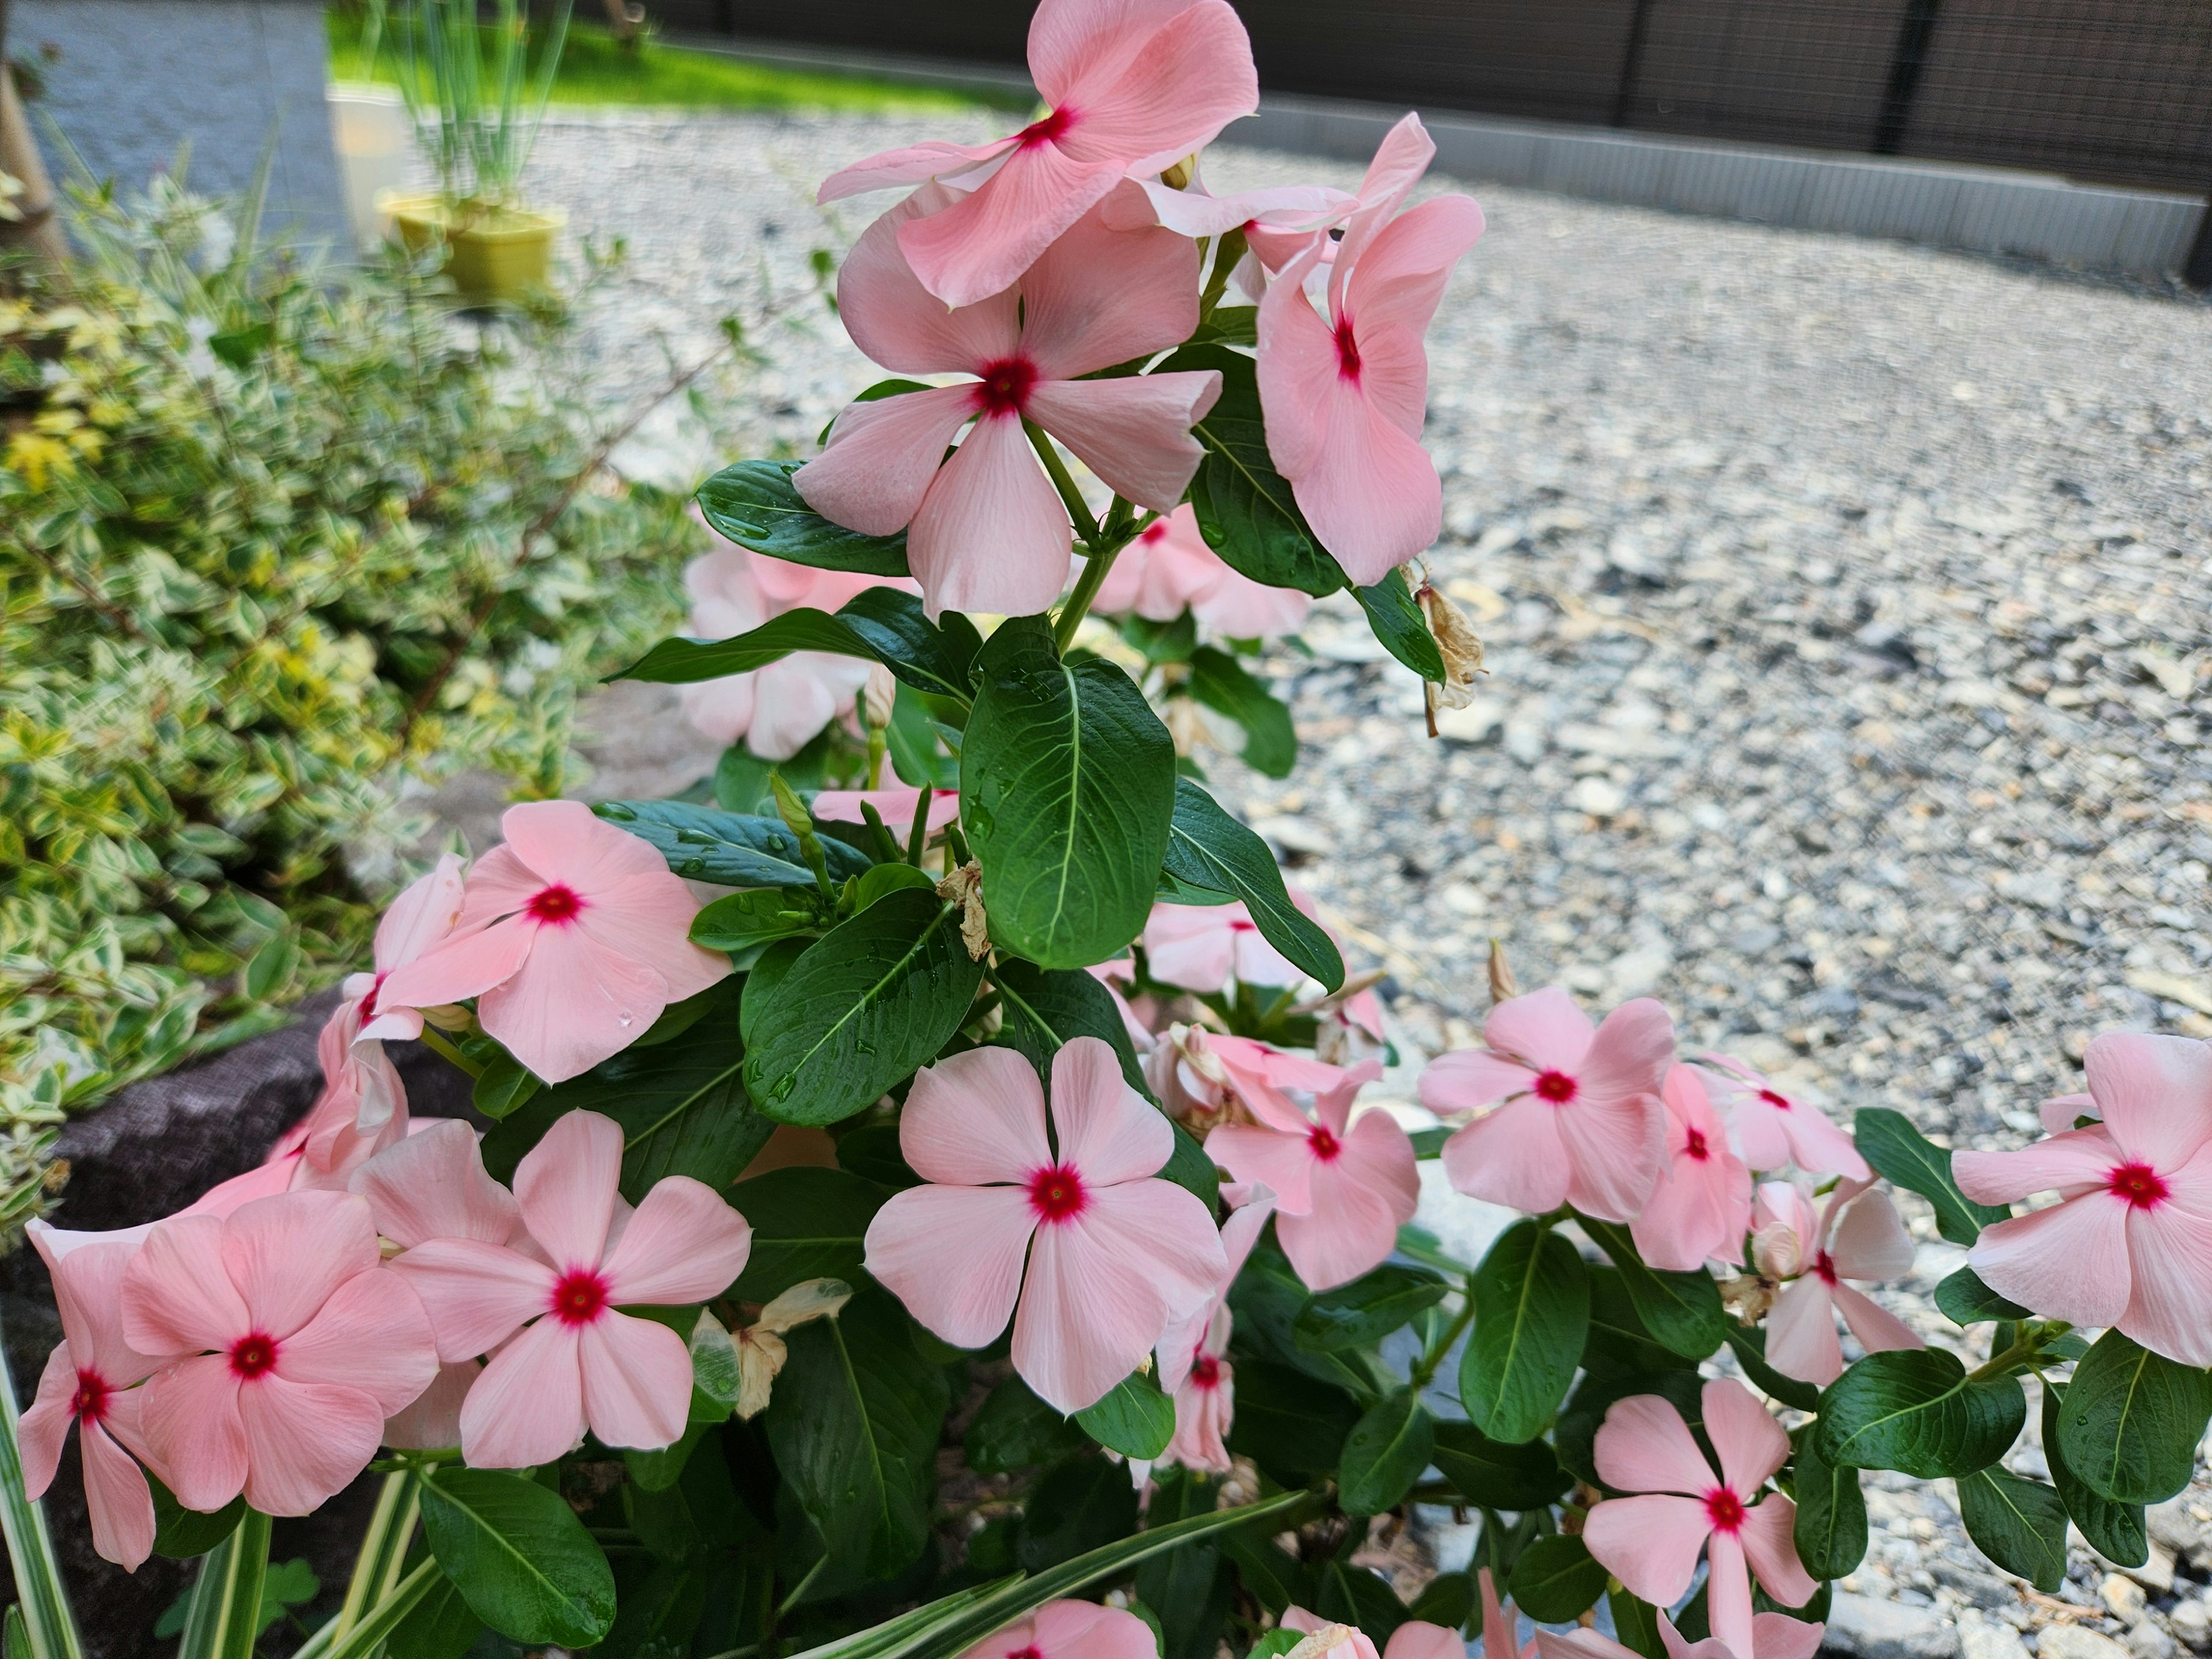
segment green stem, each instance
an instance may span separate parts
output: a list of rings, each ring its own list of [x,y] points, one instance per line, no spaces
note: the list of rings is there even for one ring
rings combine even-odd
[[[343,1604],[335,1620],[333,1639],[341,1639],[353,1630],[368,1606],[380,1575],[389,1534],[407,1492],[416,1479],[412,1470],[403,1470],[386,1475],[376,1505],[360,1547]]]
[[[1064,605],[1054,623],[1055,647],[1063,653],[1067,649],[1125,543],[1110,544],[1103,550],[1092,553],[1071,594]]]
[[[386,1565],[379,1584],[379,1602],[389,1599],[398,1589],[420,1514],[421,1486],[419,1478],[408,1492],[398,1521],[386,1544]]]
[[[448,1060],[472,1078],[481,1077],[483,1068],[481,1065],[467,1057],[445,1036],[426,1024],[422,1030],[419,1040],[426,1046]]]
[[[1201,295],[1200,312],[1201,322],[1210,319],[1224,292],[1235,266],[1241,262],[1249,245],[1242,228],[1224,234],[1218,246],[1206,286]]]
[[[334,1640],[319,1659],[368,1659],[383,1644],[398,1625],[441,1579],[441,1570],[434,1559],[426,1558],[375,1604],[345,1638]]]
[[[258,1632],[259,1614],[267,1567],[271,1522],[269,1516],[248,1507],[234,1534],[203,1557],[179,1650],[179,1659],[251,1659]]]
[[[1967,1374],[1966,1381],[1970,1383],[1992,1380],[2033,1364],[2041,1356],[2047,1343],[2073,1328],[2064,1322],[2051,1321],[2022,1324],[2012,1345]]]
[[[15,1391],[5,1364],[4,1349],[0,1349],[0,1534],[3,1534],[13,1569],[32,1659],[81,1659],[82,1648],[40,1504],[27,1498],[21,1459]]]
[[[1024,430],[1070,514],[1073,526],[1096,556],[1100,544],[1100,530],[1048,435],[1032,422],[1024,422]]]
[[[1409,1379],[1410,1386],[1417,1391],[1428,1385],[1454,1344],[1472,1323],[1475,1313],[1472,1282],[1464,1290],[1462,1308],[1445,1330],[1414,1368]]]

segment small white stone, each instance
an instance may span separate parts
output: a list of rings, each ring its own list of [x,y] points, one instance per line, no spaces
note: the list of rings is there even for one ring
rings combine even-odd
[[[2037,1651],[2039,1659],[2134,1659],[2125,1648],[2111,1638],[2072,1623],[2052,1623],[2039,1634]]]
[[[2027,1659],[2027,1651],[2019,1632],[2008,1625],[1982,1617],[1978,1613],[1968,1612],[1960,1615],[1957,1626],[1963,1659]]]
[[[1608,817],[1617,814],[1626,802],[1626,793],[1621,787],[1606,777],[1590,776],[1581,779],[1569,793],[1569,799],[1576,808],[1594,817]]]

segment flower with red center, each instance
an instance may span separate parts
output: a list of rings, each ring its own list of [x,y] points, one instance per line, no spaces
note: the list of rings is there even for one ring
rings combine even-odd
[[[123,1334],[119,1304],[122,1278],[137,1249],[137,1241],[76,1240],[34,1219],[27,1230],[52,1274],[64,1339],[50,1354],[33,1401],[21,1419],[18,1430],[26,1492],[33,1499],[45,1493],[57,1474],[71,1424],[76,1425],[94,1547],[102,1557],[134,1571],[151,1553],[156,1522],[147,1480],[133,1459],[149,1458],[139,1424],[144,1390],[132,1387],[166,1362],[133,1349]]]
[[[456,931],[422,957],[392,971],[383,994],[419,1008],[477,996],[478,1022],[538,1079],[553,1083],[579,1075],[643,1036],[666,1006],[706,989],[732,971],[729,957],[690,944],[688,930],[700,904],[650,843],[599,818],[578,801],[545,801],[512,806],[501,820],[506,843],[481,858],[469,873]]]
[[[838,416],[822,454],[797,471],[793,483],[811,507],[836,523],[874,536],[907,531],[908,561],[933,619],[945,608],[1025,615],[1043,611],[1066,586],[1073,533],[1067,509],[1030,446],[1030,425],[1060,441],[1121,496],[1164,514],[1176,507],[1204,453],[1189,429],[1218,398],[1222,379],[1215,370],[1081,377],[1181,343],[1197,325],[1197,255],[1194,244],[1164,228],[1114,231],[1094,212],[1073,224],[1012,285],[950,312],[924,289],[902,252],[902,231],[950,195],[932,185],[878,219],[859,240],[839,275],[840,315],[857,345],[877,362],[903,374],[965,373],[976,380],[851,404]],[[964,427],[970,429],[948,460],[945,450]]]
[[[1058,1601],[1046,1604],[1031,1615],[991,1635],[965,1651],[959,1659],[1156,1659],[1158,1645],[1148,1626],[1133,1613],[1078,1601]]]
[[[1417,117],[1408,116],[1384,138],[1328,267],[1326,320],[1309,301],[1304,284],[1328,254],[1329,239],[1319,237],[1272,281],[1258,307],[1256,373],[1269,453],[1317,536],[1357,585],[1371,584],[1432,544],[1441,528],[1441,483],[1419,441],[1425,417],[1427,367],[1423,337],[1454,265],[1483,233],[1483,214],[1472,198],[1460,194],[1434,198],[1400,215],[1398,210],[1435,151]]]
[[[1370,1060],[1340,1074],[1340,1082],[1315,1099],[1316,1122],[1281,1123],[1271,1116],[1256,1124],[1224,1123],[1212,1129],[1205,1139],[1207,1155],[1240,1182],[1262,1183],[1277,1194],[1277,1238],[1301,1279],[1315,1292],[1349,1282],[1378,1265],[1395,1247],[1398,1228],[1412,1219],[1420,1192],[1416,1158],[1405,1130],[1384,1111],[1370,1110],[1351,1121],[1351,1108],[1360,1088],[1382,1073],[1380,1061]]]
[[[1455,1189],[1486,1200],[1539,1215],[1565,1204],[1602,1219],[1630,1222],[1650,1198],[1668,1164],[1668,1117],[1660,1096],[1674,1043],[1671,1019],[1658,1002],[1643,998],[1624,1004],[1595,1026],[1565,992],[1556,986],[1496,1003],[1485,1023],[1485,1048],[1448,1052],[1428,1065],[1419,1083],[1420,1102],[1437,1114],[1482,1112],[1447,1142],[1443,1159]]]
[[[1752,1209],[1752,1177],[1747,1166],[1727,1148],[1725,1130],[1706,1093],[1704,1075],[1696,1066],[1678,1064],[1668,1068],[1663,1086],[1669,1159],[1667,1171],[1631,1225],[1633,1240],[1647,1265],[1672,1271],[1700,1271],[1709,1261],[1739,1262]]]
[[[2188,1366],[2212,1365],[2212,1047],[2194,1039],[2112,1031],[2094,1038],[2084,1059],[2087,1084],[2102,1126],[2066,1131],[2015,1152],[1957,1152],[1952,1168],[1962,1191],[1979,1203],[2008,1204],[2042,1191],[2057,1190],[2061,1202],[1983,1229],[1969,1262],[1992,1290],[2045,1316],[2082,1326],[2114,1328],[2145,1347]]]
[[[1734,1143],[1750,1168],[1760,1171],[1776,1171],[1791,1164],[1808,1175],[1839,1175],[1851,1181],[1869,1182],[1873,1175],[1849,1134],[1832,1123],[1814,1103],[1791,1096],[1748,1064],[1729,1054],[1710,1054],[1699,1057],[1716,1101],[1732,1121]]]
[[[1187,502],[1149,526],[1123,549],[1092,602],[1092,611],[1105,617],[1132,613],[1154,622],[1174,623],[1188,608],[1211,637],[1238,640],[1273,638],[1297,632],[1312,606],[1310,597],[1296,589],[1267,586],[1234,570],[1205,542],[1192,507]]]
[[[1754,1650],[1751,1574],[1781,1606],[1802,1607],[1820,1588],[1801,1565],[1793,1540],[1795,1506],[1788,1497],[1762,1490],[1790,1455],[1789,1436],[1741,1382],[1723,1378],[1705,1383],[1701,1395],[1702,1425],[1719,1458],[1718,1479],[1675,1407],[1662,1395],[1635,1395],[1613,1403],[1596,1434],[1594,1452],[1597,1473],[1607,1488],[1633,1496],[1607,1498],[1591,1507],[1582,1536],[1592,1556],[1637,1597],[1660,1607],[1672,1607],[1688,1590],[1700,1551],[1709,1559],[1708,1605],[1711,1632],[1735,1655]]]
[[[523,1232],[508,1243],[477,1237],[433,1237],[400,1254],[392,1269],[416,1289],[429,1315],[440,1358],[452,1365],[498,1350],[469,1389],[458,1418],[461,1448],[472,1467],[521,1468],[552,1462],[578,1443],[586,1427],[607,1446],[659,1449],[680,1438],[687,1422],[693,1372],[685,1340],[667,1326],[617,1311],[626,1305],[684,1306],[720,1294],[737,1279],[750,1255],[750,1227],[714,1189],[689,1176],[665,1176],[633,1210],[619,1195],[624,1133],[610,1117],[579,1109],[560,1118],[517,1166],[514,1194]]]
[[[1103,0],[1042,0],[1030,24],[1027,52],[1032,79],[1050,109],[1020,132],[979,146],[937,141],[878,155],[838,172],[819,187],[820,202],[938,178],[975,186],[969,195],[905,228],[898,242],[939,307],[967,306],[1004,289],[1036,261],[1050,244],[1125,179],[1152,175],[1206,146],[1228,122],[1258,108],[1258,85],[1246,32],[1226,0],[1153,0],[1134,6]]]
[[[1224,1441],[1234,1419],[1234,1368],[1226,1357],[1233,1321],[1226,1295],[1274,1211],[1274,1194],[1267,1187],[1224,1183],[1220,1193],[1233,1212],[1219,1232],[1227,1269],[1213,1296],[1195,1312],[1164,1330],[1155,1349],[1159,1386],[1175,1401],[1176,1432],[1155,1464],[1218,1474],[1228,1474],[1232,1462]]]
[[[151,1463],[186,1509],[216,1510],[242,1492],[250,1505],[270,1516],[307,1515],[349,1483],[376,1453],[385,1419],[414,1401],[436,1375],[435,1352],[423,1308],[406,1285],[383,1266],[369,1204],[353,1194],[301,1189],[252,1201],[224,1218],[185,1214],[155,1224],[121,1279],[123,1333],[140,1352],[191,1355],[167,1366],[145,1383],[140,1419]]]
[[[1802,1188],[1790,1182],[1762,1182],[1757,1192],[1753,1241],[1753,1264],[1762,1276],[1784,1284],[1766,1316],[1766,1361],[1784,1374],[1824,1387],[1841,1375],[1845,1364],[1834,1325],[1838,1314],[1867,1352],[1920,1347],[1923,1340],[1844,1278],[1877,1280],[1898,1278],[1911,1270],[1915,1248],[1887,1194],[1858,1181],[1845,1180],[1817,1212]]]
[[[900,1119],[901,1150],[926,1184],[899,1192],[878,1210],[866,1234],[866,1266],[926,1328],[959,1348],[983,1347],[1013,1319],[1013,1366],[1038,1396],[1066,1414],[1094,1404],[1133,1370],[1172,1321],[1190,1315],[1214,1293],[1225,1270],[1222,1246],[1205,1206],[1182,1188],[1156,1177],[1173,1152],[1173,1131],[1166,1118],[1126,1084],[1111,1046],[1098,1038],[1075,1037],[1054,1057],[1050,1114],[1058,1150],[1048,1140],[1045,1097],[1034,1068],[1014,1050],[993,1046],[952,1055],[918,1073]]]

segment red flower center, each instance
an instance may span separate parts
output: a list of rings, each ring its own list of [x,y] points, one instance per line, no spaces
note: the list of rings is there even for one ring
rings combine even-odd
[[[1838,1283],[1838,1274],[1833,1257],[1824,1250],[1817,1254],[1811,1265],[1811,1272],[1824,1283],[1832,1286]]]
[[[365,1024],[374,1017],[378,996],[389,970],[376,972],[370,988],[362,1000],[358,1012],[359,1021]]]
[[[1785,1097],[1771,1089],[1760,1091],[1759,1097],[1761,1100],[1779,1111],[1787,1112],[1792,1109],[1791,1103]]]
[[[1073,1167],[1060,1166],[1038,1170],[1030,1179],[1029,1190],[1030,1200],[1041,1220],[1049,1223],[1061,1222],[1081,1212],[1087,1206],[1087,1194],[1080,1176]]]
[[[2151,1210],[2168,1198],[2171,1192],[2166,1182],[2148,1164],[2130,1163],[2115,1168],[2108,1178],[2108,1190],[2136,1209]]]
[[[1334,332],[1340,362],[1340,375],[1347,379],[1357,380],[1361,373],[1362,361],[1352,324],[1349,317],[1338,321]]]
[[[77,1374],[77,1384],[71,1398],[70,1409],[72,1415],[88,1424],[97,1425],[106,1416],[111,1391],[105,1381],[96,1371],[81,1369]]]
[[[1064,107],[1051,110],[1018,135],[1018,148],[1025,149],[1055,142],[1066,135],[1073,124],[1075,117],[1073,111]],[[1010,1659],[1019,1659],[1019,1656],[1012,1656]]]
[[[570,922],[584,908],[583,901],[573,890],[562,884],[545,887],[532,896],[526,906],[527,914],[540,922],[557,925]]]
[[[1747,1517],[1746,1506],[1731,1489],[1723,1486],[1707,1493],[1705,1502],[1710,1522],[1715,1530],[1733,1534],[1741,1528]]]
[[[1022,414],[1027,399],[1038,378],[1035,367],[1023,358],[1011,358],[984,365],[978,391],[985,416]]]
[[[1218,1387],[1220,1380],[1220,1364],[1217,1358],[1202,1353],[1194,1358],[1188,1375],[1189,1380],[1199,1388],[1210,1390]]]
[[[1340,1151],[1340,1142],[1327,1127],[1316,1125],[1310,1132],[1308,1137],[1310,1148],[1316,1158],[1325,1162],[1334,1161]]]
[[[234,1373],[242,1380],[253,1380],[270,1370],[276,1362],[279,1349],[276,1340],[264,1333],[255,1332],[239,1339],[229,1350],[228,1359]]]
[[[608,1304],[608,1285],[596,1270],[578,1267],[565,1273],[554,1288],[550,1302],[550,1310],[565,1324],[580,1327],[592,1322]]]
[[[1548,1070],[1538,1075],[1534,1085],[1534,1092],[1540,1098],[1555,1104],[1563,1104],[1574,1100],[1577,1092],[1577,1084],[1573,1078],[1555,1070]]]
[[[1707,1139],[1701,1131],[1693,1127],[1688,1130],[1686,1134],[1686,1154],[1691,1158],[1701,1162],[1709,1159],[1710,1152]]]

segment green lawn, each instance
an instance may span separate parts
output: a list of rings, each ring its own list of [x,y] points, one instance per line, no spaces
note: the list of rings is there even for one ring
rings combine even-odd
[[[788,70],[656,42],[626,50],[605,28],[580,20],[571,28],[551,99],[561,104],[745,110],[811,108],[869,112],[973,110],[981,100],[956,93],[852,76]],[[388,40],[374,69],[363,60],[363,15],[353,6],[334,5],[326,12],[333,80],[398,83],[398,75]]]

